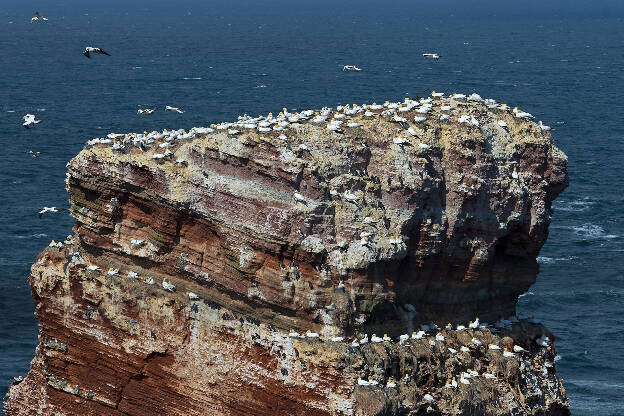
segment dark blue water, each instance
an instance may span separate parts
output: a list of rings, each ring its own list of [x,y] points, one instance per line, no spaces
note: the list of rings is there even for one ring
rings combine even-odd
[[[71,231],[72,219],[64,214],[38,219],[36,213],[44,205],[68,205],[64,189],[65,165],[89,139],[107,133],[205,125],[247,112],[253,115],[281,109],[379,101],[438,91],[476,93],[523,108],[553,127],[556,144],[569,155],[570,188],[557,200],[549,239],[540,255],[541,271],[537,283],[519,301],[519,311],[539,316],[558,335],[559,373],[564,378],[574,415],[624,415],[624,239],[624,166],[624,22],[615,2],[594,3],[590,11],[579,7],[566,13],[561,1],[542,6],[536,0],[516,9],[443,5],[431,10],[410,2],[358,2],[306,4],[232,1],[230,6],[182,1],[173,6],[155,4],[151,10],[141,6],[92,6],[68,2],[40,2],[37,7],[51,20],[44,24],[29,24],[32,10],[16,2],[0,7],[0,315],[0,395],[5,393],[11,376],[25,375],[36,344],[37,324],[26,278],[36,254],[53,239],[61,239]],[[112,54],[87,60],[80,54],[86,44],[102,47]],[[31,131],[23,129],[21,116],[34,111],[43,122]],[[159,109],[153,116],[137,116],[136,105],[155,106]],[[438,62],[424,61],[420,53],[434,51],[444,55]],[[177,116],[161,110],[166,105],[181,106],[187,113]],[[342,73],[344,63],[363,67],[362,73]],[[43,152],[37,160],[24,154],[28,149]]]

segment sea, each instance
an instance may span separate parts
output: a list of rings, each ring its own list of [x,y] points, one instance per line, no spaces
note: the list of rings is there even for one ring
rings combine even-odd
[[[81,150],[87,140],[110,133],[204,126],[246,114],[254,115],[351,103],[367,103],[429,95],[432,90],[481,94],[529,112],[551,127],[555,143],[569,156],[570,187],[556,200],[549,237],[538,258],[540,272],[536,282],[518,301],[518,312],[536,316],[557,335],[557,369],[564,382],[574,415],[624,415],[624,8],[619,1],[444,1],[430,2],[399,0],[375,1],[200,0],[87,2],[74,0],[34,1],[1,0],[0,11],[0,396],[4,396],[13,377],[26,375],[37,343],[38,326],[27,278],[36,255],[53,240],[62,240],[72,232],[73,220],[66,211],[37,218],[42,206],[69,206],[64,184],[67,162]],[[81,54],[87,44],[102,48],[112,56],[95,55],[89,60]],[[24,114],[33,112],[42,122],[28,131],[22,125]],[[156,107],[152,116],[137,115],[138,107]],[[30,23],[35,9],[50,20]],[[183,115],[163,111],[165,104],[183,109]],[[440,60],[424,60],[421,53],[440,53]],[[362,72],[345,72],[342,65],[357,65]],[[36,159],[25,152],[29,150],[42,153]]]

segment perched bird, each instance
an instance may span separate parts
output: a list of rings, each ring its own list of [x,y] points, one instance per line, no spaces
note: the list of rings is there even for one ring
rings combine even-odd
[[[43,214],[48,212],[53,213],[54,213],[67,210],[67,208],[63,208],[51,207],[44,206],[42,210],[40,212],[39,210],[38,217],[41,218],[42,218]]]
[[[195,300],[199,299],[199,296],[192,292],[188,292],[188,296],[190,300]]]
[[[470,383],[470,382],[466,376],[465,378],[466,374],[462,372],[460,378],[460,383],[465,385],[469,385]]]
[[[479,326],[479,319],[477,316],[476,319],[473,321],[469,323],[469,328],[474,329],[478,328]]]
[[[119,271],[119,269],[116,269],[110,268],[107,273],[107,275],[112,276],[118,275]]]
[[[336,337],[332,337],[330,340],[333,342],[340,342],[344,341],[344,337],[339,337],[340,336]]]
[[[163,280],[162,285],[163,289],[164,289],[171,292],[175,291],[175,287],[174,285],[170,283],[165,280]]]
[[[138,274],[137,273],[133,271],[129,271],[127,275],[128,278],[132,279],[136,279],[138,276]]]
[[[83,54],[86,57],[90,59],[91,56],[89,55],[92,53],[97,54],[101,54],[105,55],[110,56],[110,54],[100,48],[95,48],[90,46],[86,46],[84,51]]]
[[[383,342],[383,338],[376,336],[376,334],[372,334],[371,338],[371,342],[375,343],[379,343]]]
[[[319,334],[315,332],[313,332],[307,331],[306,333],[306,337],[309,338],[319,338]]]
[[[35,119],[35,115],[30,113],[23,116],[24,121],[23,126],[27,129],[28,129],[41,122],[41,120],[37,120]]]
[[[504,357],[508,358],[515,357],[515,354],[511,352],[507,351],[504,351],[503,354]]]
[[[301,194],[300,193],[295,191],[293,194],[294,199],[299,202],[305,203],[305,197]]]
[[[493,374],[489,373],[485,373],[485,372],[482,374],[484,378],[489,379],[494,379],[496,378]]]
[[[49,19],[44,17],[37,11],[34,13],[34,17],[31,18],[31,24],[32,22],[41,21],[46,21]]]
[[[513,347],[513,351],[517,353],[527,352],[525,351],[527,350],[518,345],[514,345]]]
[[[551,129],[551,127],[543,124],[541,120],[539,122],[539,126],[542,131],[550,131]]]
[[[176,107],[172,107],[168,105],[165,108],[166,111],[169,111],[174,112],[179,114],[183,114],[184,112],[184,111]]]
[[[301,335],[297,332],[291,329],[291,330],[288,335],[290,336],[288,337],[295,338],[299,338],[300,336]]]
[[[425,394],[423,397],[427,402],[431,403],[435,402],[435,400],[433,396],[429,394]]]
[[[473,341],[471,342],[477,346],[481,346],[482,344],[483,343],[479,340],[475,338],[474,338],[470,341]]]
[[[96,271],[100,269],[100,267],[96,265],[91,265],[86,268],[90,271]]]

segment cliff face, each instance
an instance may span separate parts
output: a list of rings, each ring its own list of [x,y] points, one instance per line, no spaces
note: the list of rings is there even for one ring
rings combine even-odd
[[[554,369],[554,337],[536,321],[498,320],[515,315],[516,298],[534,283],[538,270],[536,257],[547,236],[552,201],[567,185],[566,156],[553,145],[549,132],[492,102],[435,98],[429,104],[413,102],[284,115],[280,118],[246,119],[208,129],[122,136],[94,141],[69,163],[67,178],[75,235],[42,251],[31,271],[30,281],[40,323],[40,342],[28,376],[11,388],[5,406],[8,415],[45,414],[297,415],[356,414],[567,414],[567,398]],[[464,323],[477,316],[498,326],[445,330],[445,323]],[[440,325],[419,338],[399,341],[398,337],[431,322]],[[373,333],[388,335],[382,342],[353,342]]]

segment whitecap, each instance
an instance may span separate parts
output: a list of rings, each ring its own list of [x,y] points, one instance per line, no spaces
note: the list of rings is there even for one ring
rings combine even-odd
[[[524,293],[518,296],[520,298],[526,296],[530,296],[535,294],[532,292],[527,292],[525,293]]]
[[[582,212],[587,210],[596,203],[586,198],[585,199],[570,201],[557,201],[553,204],[553,208],[557,211],[572,212]]]
[[[135,69],[139,69],[143,68],[140,66],[136,66],[131,68],[134,70]]]
[[[550,264],[555,262],[564,261],[570,261],[578,258],[577,256],[557,257],[555,258],[543,256],[540,256],[536,259],[538,263],[543,264]]]
[[[182,79],[187,80],[200,80],[203,78],[199,77],[185,77]]]
[[[13,110],[7,110],[7,113],[14,113],[17,111]]]
[[[266,88],[267,86],[263,84],[259,84],[261,85],[257,85],[256,87],[253,88]]]
[[[611,234],[607,234],[603,228],[595,224],[588,223],[580,226],[575,226],[571,227],[575,234],[576,234],[584,240],[597,239],[610,239],[617,238],[617,235]]]

